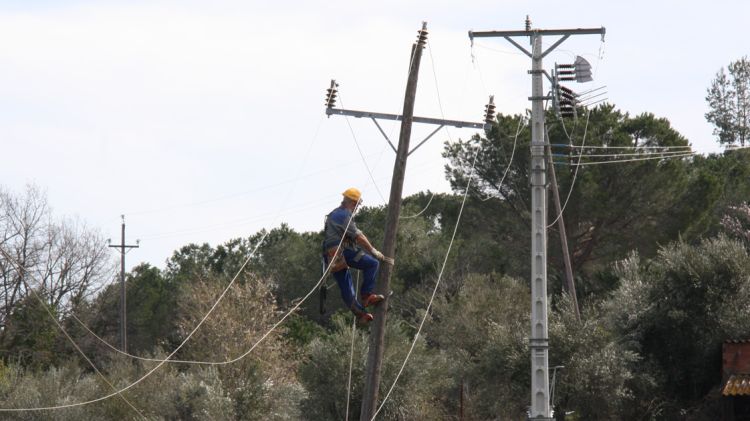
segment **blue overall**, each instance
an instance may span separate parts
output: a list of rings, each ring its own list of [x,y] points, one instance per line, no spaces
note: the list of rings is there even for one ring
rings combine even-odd
[[[352,219],[352,212],[342,206],[333,210],[327,217],[324,231],[325,239],[323,245],[323,255],[327,266],[329,264],[326,250],[341,244],[342,254],[348,266],[363,271],[364,279],[360,289],[360,295],[370,294],[374,290],[379,262],[356,245],[356,237],[362,234]],[[333,273],[341,292],[342,300],[348,309],[363,311],[365,310],[356,298],[352,277],[348,268]]]

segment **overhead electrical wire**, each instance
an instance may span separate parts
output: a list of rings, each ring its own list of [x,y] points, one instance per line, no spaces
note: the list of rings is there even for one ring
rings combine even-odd
[[[352,320],[352,327],[351,338],[350,351],[349,368],[347,386],[347,397],[345,415],[345,421],[348,421],[349,417],[349,412],[351,392],[351,387],[353,366],[354,346],[356,335],[356,322],[357,318],[356,315],[353,315]],[[358,292],[359,288],[360,272],[358,271],[354,290]]]
[[[163,360],[151,359],[151,361],[158,361],[157,365],[129,385],[102,397],[82,402],[53,406],[26,408],[0,408],[0,412],[14,412],[39,411],[77,407],[99,402],[110,398],[128,390],[141,382],[152,374],[168,361],[185,345],[208,318],[222,300],[246,266],[270,233],[268,230],[259,240],[238,271],[207,312],[199,322],[183,341]],[[313,289],[287,313],[269,330],[245,353],[234,361],[238,360],[252,352],[255,348],[313,293],[318,286],[326,277],[330,268],[330,265]],[[317,131],[308,148],[305,158],[305,163],[309,153],[317,138]],[[337,251],[341,247],[344,237],[343,235],[337,247]],[[287,198],[293,192],[294,186],[287,194]],[[345,229],[347,229],[353,218],[353,215]],[[54,319],[60,328],[63,327]],[[305,164],[300,167],[300,173]],[[50,311],[48,312],[50,316],[54,318]],[[9,255],[2,253],[9,259]],[[209,364],[219,364],[209,362]],[[285,199],[282,203],[286,203]],[[91,331],[86,327],[89,332]]]
[[[442,119],[445,120],[445,116],[440,93],[435,62],[433,56],[431,47],[431,43],[428,43],[427,46],[430,58],[433,77],[436,92],[438,104]],[[415,218],[419,216],[425,212],[429,207],[435,195],[435,192],[432,192],[431,196],[426,206],[422,210],[415,214],[411,215],[403,216],[399,216],[399,219],[410,219]],[[444,126],[446,134],[451,142],[453,141],[450,132]]]
[[[690,156],[701,155],[697,152],[688,152],[681,154],[677,155],[663,156],[655,156],[639,158],[625,159],[618,159],[598,161],[581,162],[576,164],[561,162],[554,162],[558,165],[583,166],[593,165],[610,164],[617,164],[621,163],[643,161],[660,159],[667,160],[665,159],[679,158],[692,157]]]
[[[102,380],[132,409],[142,418],[146,419],[142,412],[135,407],[122,393],[117,391],[113,384],[110,382],[72,338],[67,331],[52,313],[48,305],[39,295],[36,290],[30,287],[23,276],[24,271],[19,263],[6,252],[4,248],[0,247],[0,253],[14,266],[21,280],[27,291],[30,291],[54,322],[57,327],[64,335],[77,351],[87,362]]]
[[[477,149],[473,161],[471,174],[467,184],[451,238],[446,251],[445,257],[434,288],[426,309],[411,345],[399,370],[391,386],[371,419],[373,421],[384,406],[394,389],[415,347],[415,346],[435,298],[439,286],[449,257],[461,219],[470,187],[474,174],[474,170],[477,158],[481,150]]]
[[[330,270],[331,264],[327,267],[323,275],[310,291],[275,324],[253,344],[251,348],[240,356],[227,361],[215,362],[204,361],[176,360],[171,359],[192,337],[198,329],[202,326],[218,305],[242,272],[252,256],[254,255],[269,233],[267,232],[260,240],[238,271],[211,307],[184,340],[164,359],[145,358],[134,356],[122,351],[120,353],[139,359],[158,362],[158,364],[132,383],[112,393],[95,399],[75,403],[42,407],[20,408],[0,408],[0,412],[12,412],[41,411],[77,407],[99,402],[120,394],[132,388],[147,378],[167,362],[176,362],[190,364],[215,365],[224,365],[238,361],[248,355],[299,307],[309,296],[313,294],[328,274]],[[343,235],[337,247],[336,253],[340,248],[346,235]],[[344,234],[353,219],[353,215],[344,230]]]
[[[666,145],[664,146],[644,145],[622,146],[596,145],[588,145],[556,144],[551,143],[550,146],[555,147],[564,147],[576,149],[628,149],[626,150],[635,149],[635,150],[642,149],[646,150],[651,149],[691,149],[691,145],[679,146],[674,145],[670,146]]]
[[[576,167],[569,191],[559,213],[555,218],[552,223],[548,224],[547,228],[552,227],[562,216],[567,206],[577,179],[578,169],[581,167],[577,166]],[[578,163],[580,164],[583,152],[583,147],[585,147],[586,139],[590,118],[591,108],[587,108],[586,119],[581,145],[581,150],[578,157]],[[600,42],[599,53],[597,56],[597,61],[594,67],[593,76],[597,74],[603,57],[604,41],[604,37],[603,34]],[[563,131],[570,145],[573,145],[573,141],[566,128],[565,123],[563,118],[559,118]],[[545,135],[546,143],[550,143],[548,129],[545,129]]]
[[[378,185],[369,166],[361,148],[355,132],[350,122],[348,115],[344,115],[347,124],[351,134],[357,150],[374,186],[378,194],[383,202],[387,205],[388,201],[385,198],[380,190]],[[339,98],[343,108],[344,104],[343,97],[339,93]]]
[[[632,157],[655,156],[666,156],[682,154],[692,152],[691,150],[674,150],[672,151],[652,151],[632,152],[616,153],[608,154],[586,153],[580,153],[583,157],[590,158],[598,158],[621,157]],[[553,157],[562,157],[562,154],[553,154]]]
[[[564,203],[560,210],[559,214],[556,217],[551,223],[547,225],[547,229],[548,228],[552,227],[562,216],[566,208],[570,198],[576,182],[579,166],[576,166],[570,188],[567,195]],[[590,117],[590,109],[587,108],[586,121],[584,128],[584,132],[582,138],[582,145],[585,145],[588,128],[589,121]],[[578,163],[580,164],[582,157],[583,148],[581,149],[581,153],[579,153],[578,158]],[[545,129],[545,136],[548,143],[549,141],[549,136],[548,129]],[[563,122],[562,127],[567,137],[568,134]],[[568,139],[572,145],[572,140],[569,136]],[[562,119],[559,120],[562,122]]]
[[[522,114],[519,118],[519,122],[517,128],[514,138],[512,150],[510,158],[506,166],[506,168],[500,181],[498,184],[498,188],[500,188],[506,177],[512,164],[516,150],[517,140],[520,133],[525,127],[526,123],[525,118]],[[482,199],[482,201],[486,201],[492,198],[499,198],[498,196],[490,195],[486,198]]]

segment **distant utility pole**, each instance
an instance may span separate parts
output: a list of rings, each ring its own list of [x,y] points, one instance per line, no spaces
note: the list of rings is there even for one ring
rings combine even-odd
[[[120,339],[121,349],[123,352],[127,352],[127,340],[126,299],[125,276],[125,259],[126,249],[135,248],[139,248],[139,240],[136,241],[136,245],[125,245],[125,228],[124,215],[121,215],[122,219],[121,234],[121,245],[114,245],[110,244],[109,247],[118,248],[120,249],[121,259],[121,263],[120,284],[121,288],[120,301]]]
[[[548,153],[548,160],[551,182],[553,196],[557,218],[558,227],[561,243],[561,248],[565,274],[565,281],[562,286],[571,298],[573,302],[576,314],[576,319],[580,322],[580,311],[577,299],[577,295],[574,281],[566,231],[555,171],[551,150],[548,145],[547,149]],[[549,144],[549,137],[546,142]]]
[[[486,110],[485,123],[479,123],[431,118],[417,117],[413,115],[421,56],[427,38],[426,23],[423,23],[416,43],[412,45],[410,64],[402,115],[398,115],[340,109],[334,108],[337,91],[337,83],[331,80],[331,86],[328,90],[326,115],[343,115],[370,118],[375,124],[396,153],[390,193],[382,252],[385,256],[394,257],[396,249],[396,238],[406,166],[408,156],[446,125],[481,129],[487,128],[494,119],[494,105],[488,104]],[[377,409],[384,344],[385,328],[392,266],[384,263],[381,267],[377,285],[378,291],[386,296],[385,300],[376,307],[374,320],[371,325],[368,357],[360,419],[362,421],[372,421]],[[415,147],[409,151],[412,122],[438,125],[439,127],[430,134]],[[377,119],[402,120],[398,148],[394,147],[377,121]]]
[[[542,66],[543,58],[572,35],[597,34],[604,36],[606,28],[548,30],[532,29],[530,21],[527,16],[525,31],[503,31],[469,32],[470,39],[481,37],[502,37],[519,49],[532,59],[532,68],[529,72],[532,76],[532,122],[531,157],[531,215],[532,221],[531,244],[531,326],[530,344],[531,364],[531,405],[529,409],[529,420],[552,420],[550,397],[549,390],[547,288],[547,188],[545,152],[545,118],[543,101],[552,98],[544,95],[542,76],[547,75]],[[563,36],[545,50],[542,50],[542,39],[544,35]],[[531,53],[515,41],[513,37],[529,37],[532,48]]]

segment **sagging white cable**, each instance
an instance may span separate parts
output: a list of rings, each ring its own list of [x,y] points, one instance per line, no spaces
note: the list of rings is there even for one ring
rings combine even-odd
[[[547,229],[551,227],[562,217],[570,198],[577,179],[578,169],[581,167],[576,166],[570,188],[565,201],[561,208],[560,212],[556,217],[553,222],[547,225]],[[590,117],[590,109],[587,109],[586,122],[584,129],[584,133],[582,139],[582,146],[585,145]],[[582,148],[578,156],[578,163],[580,165],[583,153],[583,149]],[[562,126],[565,133],[568,138],[569,142],[572,143],[572,141],[567,132],[563,122]],[[547,130],[545,134],[547,139],[547,143],[549,143],[549,135]]]
[[[378,408],[371,419],[371,421],[374,421],[378,414],[382,409],[393,391],[397,382],[402,374],[405,367],[414,349],[422,329],[428,316],[442,278],[460,222],[468,194],[474,174],[474,169],[479,152],[479,149],[476,150],[472,165],[472,171],[467,184],[461,206],[457,218],[456,222],[439,275],[423,317],[407,354],[392,384]]]
[[[163,360],[155,359],[147,359],[151,361],[158,362],[158,364],[134,382],[123,388],[107,395],[94,399],[82,402],[68,404],[43,407],[23,408],[0,408],[0,412],[16,412],[39,411],[70,408],[82,406],[99,402],[120,394],[130,389],[147,378],[168,361],[174,362],[171,358],[188,342],[195,333],[205,322],[221,301],[270,233],[270,231],[263,235],[235,275],[208,311],[195,327],[181,343]],[[229,361],[217,362],[179,361],[185,363],[216,365],[228,364],[239,360],[249,354],[272,332],[310,296],[324,280],[331,268],[330,264],[320,279],[307,295],[306,295],[252,346],[249,350],[242,355]],[[354,217],[354,213],[349,220],[344,230],[344,234],[335,251],[338,252],[345,237],[345,233]],[[131,355],[117,349],[118,352],[131,356]],[[355,212],[360,202],[358,200]],[[135,357],[142,360],[145,358],[139,357]]]
[[[5,251],[4,248],[0,247],[0,253],[14,266],[15,266],[21,280],[27,290],[31,291],[32,295],[36,298],[59,329],[78,352],[88,363],[98,375],[112,390],[117,391],[113,384],[107,379],[72,338],[50,310],[47,304],[39,295],[35,290],[28,285],[23,274],[25,273],[20,264]],[[125,396],[120,393],[116,394],[142,418],[146,419],[142,412],[135,407]]]
[[[498,185],[498,189],[502,185],[508,173],[513,161],[516,148],[517,142],[520,132],[524,129],[526,124],[525,118],[522,114],[519,118],[519,121],[514,139],[511,155],[503,175]],[[499,198],[498,196],[490,195],[486,198],[480,200],[486,201],[492,198]]]
[[[354,346],[356,335],[356,322],[357,318],[356,315],[353,315],[352,326],[352,334],[350,348],[350,353],[349,370],[347,386],[347,397],[345,417],[345,421],[348,421],[349,417],[350,400],[351,392],[352,373],[353,367]],[[357,278],[355,288],[355,292],[359,290],[360,271],[357,271]]]

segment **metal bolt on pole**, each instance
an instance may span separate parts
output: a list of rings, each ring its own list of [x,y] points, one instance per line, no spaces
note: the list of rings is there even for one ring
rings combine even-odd
[[[547,173],[545,155],[545,118],[543,101],[550,98],[544,96],[543,83],[543,58],[572,35],[589,34],[599,34],[604,36],[605,28],[584,29],[540,30],[531,28],[531,23],[527,16],[525,30],[517,31],[499,31],[469,32],[469,37],[502,37],[526,54],[532,61],[532,96],[528,99],[532,101],[531,135],[531,147],[531,247],[531,329],[529,341],[531,364],[531,405],[529,409],[529,420],[551,420],[552,414],[550,404],[548,352],[549,348],[548,337],[547,270]],[[546,50],[542,50],[542,40],[544,35],[562,36]],[[532,48],[531,52],[513,40],[513,37],[528,37]]]

